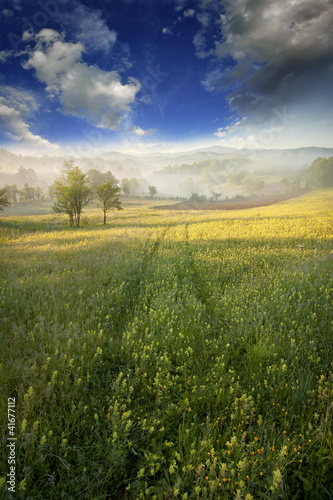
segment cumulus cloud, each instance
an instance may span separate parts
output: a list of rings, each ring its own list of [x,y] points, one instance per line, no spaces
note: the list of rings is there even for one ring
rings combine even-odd
[[[58,146],[53,144],[39,136],[32,133],[30,129],[31,125],[29,121],[31,117],[35,114],[38,109],[38,105],[36,101],[28,92],[16,89],[9,86],[2,86],[0,89],[0,129],[13,140],[25,145],[50,150],[58,149]]]
[[[65,41],[64,35],[50,29],[43,29],[35,37],[35,47],[30,50],[28,59],[24,64],[24,69],[34,69],[38,79],[45,84],[50,96],[59,98],[64,113],[85,119],[93,126],[115,130],[119,129],[124,115],[131,110],[130,105],[135,101],[135,97],[140,88],[140,83],[134,79],[129,79],[127,84],[123,84],[117,71],[104,71],[95,65],[89,65],[81,60],[85,49],[82,43],[70,43]]]

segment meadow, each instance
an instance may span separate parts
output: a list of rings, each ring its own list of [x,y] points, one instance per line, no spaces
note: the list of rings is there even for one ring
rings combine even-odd
[[[175,211],[134,204],[110,217],[107,226],[103,226],[100,212],[84,213],[84,227],[69,228],[65,217],[57,215],[0,218],[1,241],[0,324],[1,457],[0,498],[31,499],[203,499],[333,499],[333,313],[333,189],[313,192],[272,206],[236,211]],[[15,454],[16,492],[7,491],[8,457],[8,398],[15,398]]]

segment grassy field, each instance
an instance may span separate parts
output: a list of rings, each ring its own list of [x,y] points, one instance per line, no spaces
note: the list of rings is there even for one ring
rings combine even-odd
[[[85,214],[86,227],[66,228],[66,218],[56,215],[1,218],[0,348],[1,440],[0,498],[45,499],[249,499],[333,499],[333,316],[333,190],[323,190],[271,206],[239,211],[173,211],[153,209],[148,205],[132,205],[111,217],[106,227],[101,224],[102,216],[94,212]],[[11,457],[15,463],[15,495],[7,491]],[[15,419],[8,424],[7,398],[15,398]],[[8,448],[9,436],[16,437],[15,446]]]
[[[1,213],[1,217],[10,218],[21,216],[54,215],[53,206],[55,201],[45,200],[47,201],[23,202],[18,202],[13,204],[9,207],[5,207],[3,212]],[[160,205],[166,206],[175,204],[176,200],[156,200],[128,198],[121,198],[121,203],[124,208],[152,208],[157,207]],[[99,222],[103,221],[103,213],[100,207],[98,209],[98,202],[93,202],[89,207],[89,217],[93,216],[95,222]]]

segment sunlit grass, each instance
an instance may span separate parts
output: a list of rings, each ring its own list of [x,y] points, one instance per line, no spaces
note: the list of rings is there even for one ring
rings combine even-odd
[[[0,374],[3,476],[0,488],[5,489],[7,466],[7,397],[17,397],[17,498],[225,499],[290,498],[328,499],[333,497],[333,451],[332,428],[333,397],[332,310],[333,288],[333,190],[324,190],[269,207],[229,212],[205,211],[175,212],[152,209],[153,204],[133,206],[111,216],[105,227],[99,213],[86,211],[87,225],[80,228],[67,228],[65,217],[50,215],[1,219],[1,331]]]

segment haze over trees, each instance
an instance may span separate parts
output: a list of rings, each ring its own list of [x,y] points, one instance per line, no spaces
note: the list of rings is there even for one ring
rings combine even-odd
[[[129,179],[124,177],[121,181],[121,190],[126,197],[131,196],[136,196],[140,194],[140,192],[144,191],[146,184],[147,186],[147,182],[143,179],[138,179],[133,177]]]
[[[313,161],[311,165],[308,169],[306,173],[306,180],[309,187],[323,188],[326,187],[333,187],[333,156],[328,158],[324,158],[320,157]]]
[[[3,208],[6,207],[10,206],[11,204],[6,193],[6,188],[2,188],[1,190],[0,188],[0,211],[3,211]]]
[[[325,155],[325,150],[311,148],[311,156],[298,152],[286,152],[275,158],[273,152],[258,152],[254,159],[247,156],[243,158],[233,157],[221,159],[212,157],[197,162],[189,161],[197,155],[185,155],[175,159],[175,163],[154,172],[152,177],[147,176],[148,181],[140,175],[145,172],[138,159],[138,168],[134,168],[135,160],[131,158],[132,167],[126,170],[116,166],[116,162],[101,159],[103,171],[99,170],[100,165],[86,159],[78,161],[78,167],[86,177],[87,183],[92,190],[104,182],[114,181],[117,186],[118,182],[109,168],[114,165],[117,171],[127,172],[128,177],[122,178],[119,193],[126,197],[148,196],[153,199],[158,191],[160,197],[173,197],[175,193],[187,199],[192,193],[199,196],[202,202],[203,198],[214,200],[218,192],[221,200],[243,195],[251,196],[305,189],[315,189],[333,186],[333,156],[328,157],[320,156],[314,159],[314,153]],[[46,180],[35,172],[33,158],[11,155],[7,161],[16,159],[15,170],[11,173],[1,170],[2,187],[6,189],[7,198],[12,205],[18,203],[27,204],[55,200],[53,174]],[[74,160],[66,158],[62,164],[61,175],[55,183],[61,182],[65,185],[68,172],[74,168]],[[288,163],[284,164],[284,161],[291,161],[291,157],[299,158],[294,169],[288,167]],[[46,158],[52,169],[56,169],[50,158]],[[188,159],[189,163],[180,162],[179,158]],[[309,160],[300,167],[300,160]],[[38,168],[39,159],[34,159]],[[267,157],[267,165],[262,164]],[[93,197],[97,200],[96,191]],[[157,164],[159,160],[154,158]],[[60,164],[57,168],[59,173]]]
[[[155,186],[149,185],[148,188],[148,190],[150,194],[150,198],[153,199],[153,198],[157,193],[157,188]]]

